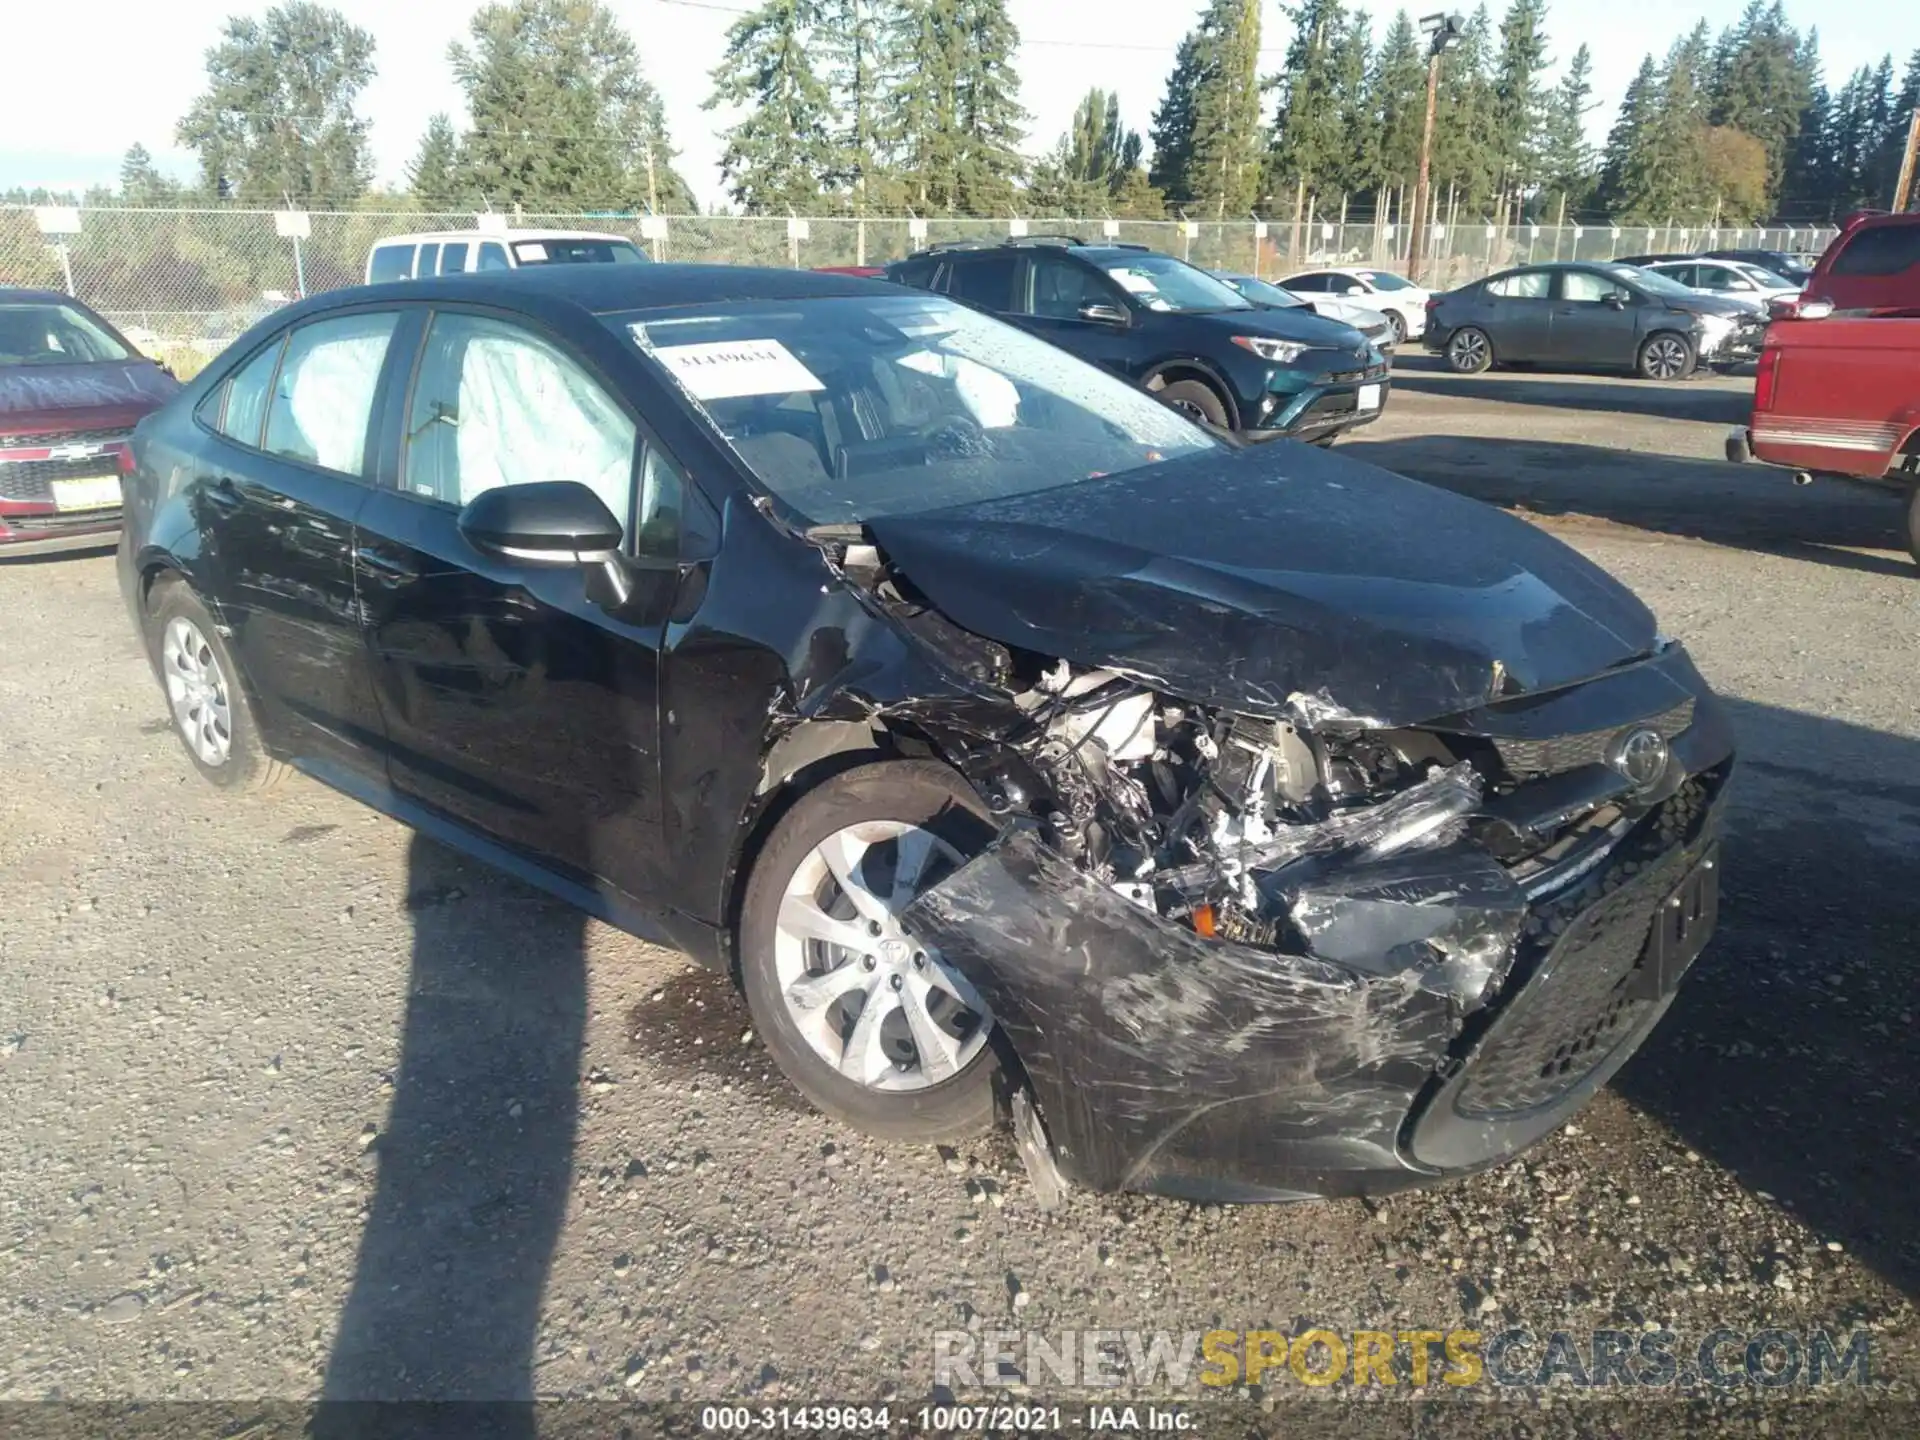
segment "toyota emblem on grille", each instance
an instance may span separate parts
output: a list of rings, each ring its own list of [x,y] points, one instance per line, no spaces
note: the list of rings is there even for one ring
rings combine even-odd
[[[1658,732],[1641,726],[1618,736],[1608,750],[1607,764],[1640,790],[1650,789],[1663,777],[1668,766],[1670,754],[1668,743]]]

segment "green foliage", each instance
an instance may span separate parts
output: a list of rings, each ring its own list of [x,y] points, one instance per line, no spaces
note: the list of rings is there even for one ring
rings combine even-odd
[[[1338,54],[1348,24],[1340,0],[1302,0],[1285,11],[1296,29],[1280,75],[1274,79],[1281,95],[1269,142],[1266,179],[1269,193],[1339,189],[1345,164],[1346,136],[1341,109]]]
[[[1492,90],[1494,128],[1492,157],[1507,188],[1528,188],[1542,182],[1544,169],[1542,154],[1549,103],[1542,77],[1546,67],[1545,0],[1513,0],[1501,22],[1499,51],[1494,64]]]
[[[881,145],[883,82],[890,71],[884,44],[889,32],[881,17],[894,0],[817,0],[821,18],[813,48],[822,58],[831,101],[840,123],[833,133],[829,186],[844,192],[847,205],[858,214],[870,208],[892,208],[899,200],[898,182],[888,169]]]
[[[1397,12],[1374,57],[1368,83],[1370,107],[1379,120],[1376,168],[1377,181],[1411,191],[1416,179],[1424,120],[1426,67],[1417,33],[1405,9]]]
[[[731,26],[725,56],[713,73],[715,88],[705,107],[745,103],[751,107],[742,120],[727,132],[721,168],[732,198],[751,212],[807,211],[816,206],[835,160],[833,103],[826,83],[815,73],[809,58],[809,43],[822,18],[816,0],[770,0]]]
[[[427,209],[455,209],[472,203],[472,197],[464,193],[459,141],[450,118],[443,113],[431,117],[415,157],[407,169],[409,195]]]
[[[1178,204],[1192,199],[1191,175],[1195,101],[1203,63],[1201,34],[1194,30],[1182,39],[1161,101],[1154,114],[1150,130],[1153,153],[1148,180]]]
[[[224,24],[222,42],[205,52],[208,86],[175,128],[178,141],[198,154],[206,194],[214,195],[222,178],[231,182],[235,199],[274,206],[288,199],[315,206],[348,203],[365,191],[372,173],[367,123],[356,115],[353,103],[374,74],[372,36],[335,11],[306,0],[290,0],[259,17],[232,17]]]
[[[1586,138],[1585,117],[1596,107],[1592,95],[1590,51],[1584,44],[1578,48],[1548,99],[1539,156],[1543,198],[1553,198],[1556,213],[1577,214],[1594,184],[1594,153]],[[1538,213],[1547,213],[1543,205]]]
[[[122,204],[141,206],[175,206],[185,202],[184,186],[157,171],[146,148],[137,143],[128,149],[122,160],[118,198]]]
[[[1017,80],[1011,64],[1019,36],[1002,0],[898,0],[882,32],[891,70],[887,119],[879,131],[882,143],[905,178],[905,201],[918,211],[977,214],[1006,213],[1026,164],[1018,150],[1027,114],[1016,100]]]
[[[467,100],[472,125],[462,145],[462,180],[495,209],[522,203],[563,208],[573,206],[644,205],[657,211],[683,213],[693,208],[691,192],[672,167],[673,154],[658,92],[645,80],[633,40],[600,0],[505,0],[477,11],[470,24],[471,47],[452,44],[448,57]]]

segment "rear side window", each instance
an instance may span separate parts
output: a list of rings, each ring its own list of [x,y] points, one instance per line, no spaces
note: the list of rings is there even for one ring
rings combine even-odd
[[[392,311],[319,320],[293,330],[271,397],[263,446],[268,452],[352,476],[363,475],[365,445],[377,383],[398,316]]]
[[[950,267],[947,288],[950,295],[997,313],[1007,313],[1013,309],[1014,280],[1021,257],[1016,253],[1008,252],[955,261]]]
[[[1920,263],[1920,222],[1866,227],[1858,231],[1845,242],[1830,268],[1832,275],[1883,276],[1897,274]]]
[[[369,270],[369,283],[381,283],[401,280],[411,277],[415,248],[412,244],[380,246],[374,250]]]
[[[212,424],[225,436],[249,447],[258,447],[268,393],[284,344],[282,337],[268,345],[231,377],[209,398],[215,402],[210,409],[203,408],[202,418]]]
[[[929,258],[903,262],[893,268],[889,278],[900,284],[923,289],[930,287],[938,267],[938,261]]]
[[[500,271],[512,268],[503,245],[493,242],[483,242],[479,249],[477,271]]]
[[[1488,294],[1504,298],[1546,298],[1549,293],[1551,278],[1549,272],[1541,271],[1515,273],[1488,281],[1485,287]]]
[[[469,246],[463,242],[446,244],[442,247],[439,270],[441,274],[459,274],[465,271]]]

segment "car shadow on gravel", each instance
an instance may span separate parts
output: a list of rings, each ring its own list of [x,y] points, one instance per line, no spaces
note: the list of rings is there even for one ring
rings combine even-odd
[[[1571,410],[1701,422],[1730,426],[1747,423],[1753,404],[1750,384],[1731,390],[1708,384],[1704,376],[1681,382],[1663,383],[1622,376],[1619,372],[1583,370],[1570,366],[1476,375],[1455,375],[1439,357],[1420,355],[1395,358],[1392,384],[1397,391]]]
[[[1540,514],[1589,516],[1647,532],[1667,534],[1870,573],[1908,575],[1914,566],[1904,555],[1862,554],[1858,550],[1904,550],[1903,497],[1896,492],[1835,480],[1797,488],[1784,470],[1557,442],[1479,437],[1432,435],[1377,441],[1353,440],[1342,454],[1495,504]]]
[[[1920,847],[1920,742],[1792,710],[1732,700],[1741,757],[1728,817],[1720,929],[1645,1047],[1612,1083],[1632,1104],[1669,1125],[1687,1146],[1733,1171],[1746,1189],[1774,1197],[1822,1238],[1837,1242],[1909,1295],[1920,1296],[1920,1229],[1912,1221],[1920,1178],[1920,1048],[1913,1044],[1920,994],[1920,889],[1912,880]],[[1751,1250],[1755,1237],[1729,1233],[1722,1240],[1728,1251]]]
[[[324,1400],[532,1400],[542,1294],[571,1189],[586,1008],[584,915],[568,906],[522,894],[498,904],[506,881],[416,833],[410,841],[406,905],[412,916],[413,942],[399,1063],[387,1127],[371,1141],[377,1179],[365,1222],[353,1285],[334,1340],[323,1387]],[[313,1433],[341,1437],[364,1433],[358,1408],[322,1406]],[[488,1434],[534,1434],[532,1410],[490,1409]]]

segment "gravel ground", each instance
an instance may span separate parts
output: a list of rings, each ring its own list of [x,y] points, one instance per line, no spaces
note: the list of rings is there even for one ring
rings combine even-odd
[[[0,608],[16,641],[0,677],[0,724],[13,756],[0,797],[0,1077],[8,1102],[0,1113],[0,1400],[317,1396],[916,1399],[930,1393],[933,1332],[971,1328],[1475,1328],[1869,1329],[1875,1378],[1910,1398],[1919,1375],[1915,1011],[1920,1002],[1920,900],[1910,864],[1920,842],[1920,579],[1897,553],[1892,501],[1713,462],[1748,382],[1443,376],[1410,362],[1384,420],[1345,450],[1526,509],[1639,590],[1734,706],[1745,758],[1732,811],[1721,931],[1654,1039],[1575,1125],[1515,1163],[1467,1181],[1386,1202],[1230,1209],[1083,1194],[1044,1214],[1004,1140],[952,1152],[879,1147],[811,1113],[772,1071],[735,993],[681,959],[589,921],[297,776],[265,799],[232,801],[196,781],[170,732],[102,556],[0,565]],[[1768,1391],[1771,1423],[1803,1409]]]

